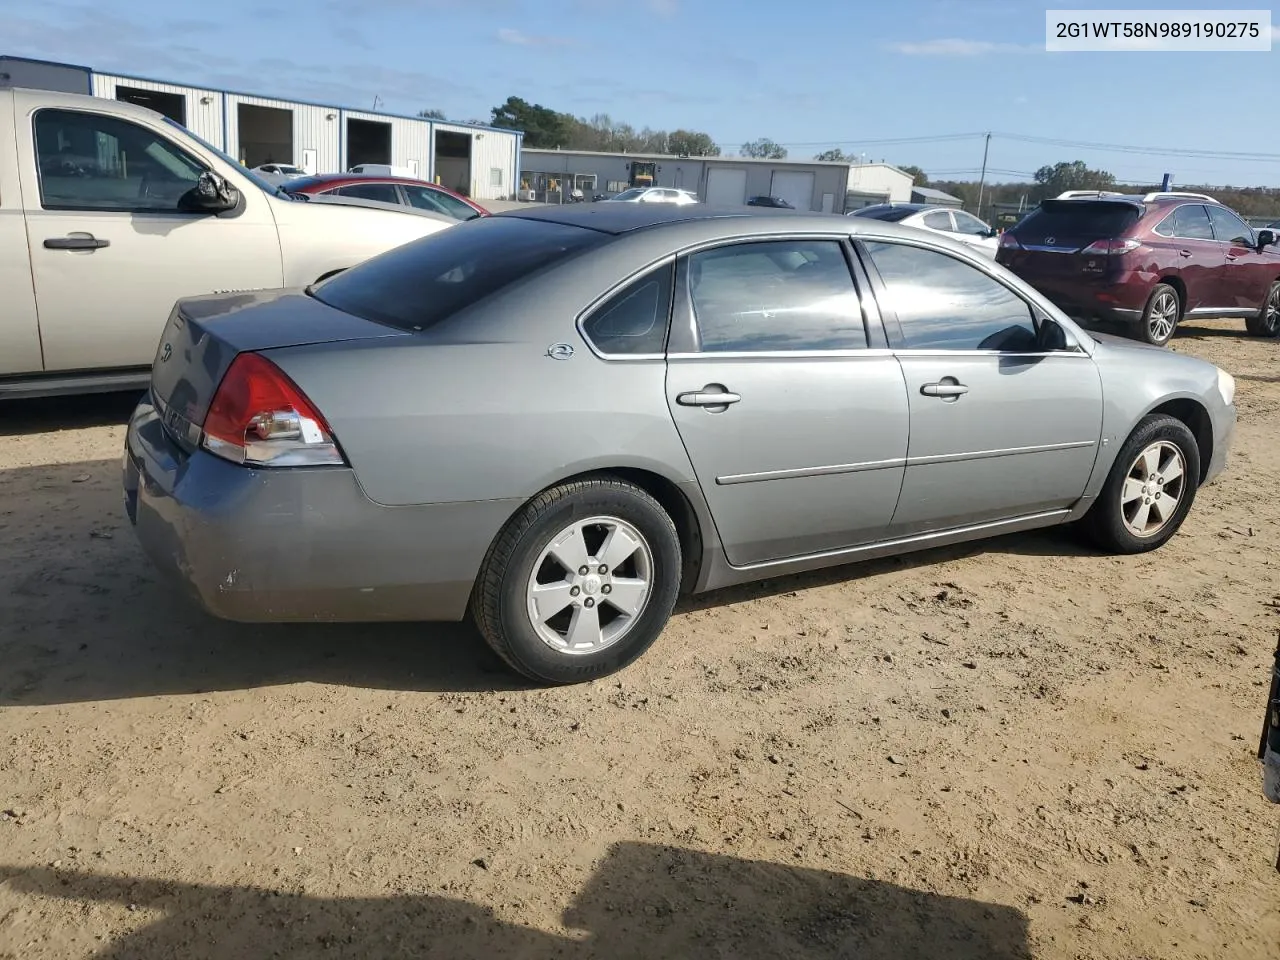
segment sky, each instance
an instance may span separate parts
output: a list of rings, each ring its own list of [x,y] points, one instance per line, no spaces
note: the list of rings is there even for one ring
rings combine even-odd
[[[729,154],[747,140],[770,137],[800,160],[832,146],[867,159],[919,165],[935,179],[977,179],[987,131],[991,132],[988,181],[1026,180],[1042,164],[1074,159],[1112,171],[1123,182],[1157,182],[1168,171],[1178,183],[1280,186],[1280,128],[1268,106],[1280,72],[1280,38],[1273,53],[1047,53],[1045,49],[1045,8],[1219,9],[1223,0],[1034,3],[1023,0],[809,0],[805,4],[743,0],[318,0],[292,5],[250,0],[0,0],[0,53],[75,63],[99,70],[351,107],[412,114],[423,108],[442,109],[450,119],[488,121],[491,109],[513,95],[582,117],[602,113],[637,127],[704,130]],[[1047,138],[1072,144],[1041,144],[1011,137]]]

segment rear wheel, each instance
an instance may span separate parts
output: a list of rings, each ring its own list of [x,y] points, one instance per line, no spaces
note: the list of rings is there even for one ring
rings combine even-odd
[[[568,483],[537,496],[508,523],[485,558],[472,600],[472,614],[480,633],[509,666],[537,682],[559,684],[588,681],[623,668],[650,647],[664,628],[677,597],[681,572],[681,546],[675,526],[660,504],[640,488],[617,479],[603,478]]]
[[[1141,338],[1148,343],[1159,346],[1165,345],[1172,337],[1180,318],[1181,306],[1177,291],[1167,284],[1157,284],[1150,295],[1142,314],[1140,325]]]
[[[1162,546],[1179,530],[1194,500],[1200,474],[1200,454],[1194,435],[1183,422],[1167,415],[1152,414],[1142,419],[1121,449],[1096,502],[1084,519],[1082,526],[1092,541],[1103,550],[1125,554],[1146,552]]]
[[[1267,297],[1259,313],[1246,319],[1246,327],[1248,332],[1254,336],[1267,337],[1273,337],[1280,336],[1280,280],[1271,284]]]

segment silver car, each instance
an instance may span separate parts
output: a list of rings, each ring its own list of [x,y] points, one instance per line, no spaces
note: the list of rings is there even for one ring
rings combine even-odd
[[[241,621],[459,620],[470,613],[487,641],[515,670],[546,684],[589,680],[623,667],[655,642],[679,594],[1076,520],[1101,549],[1132,554],[1160,547],[1183,523],[1199,486],[1223,470],[1235,422],[1234,379],[1210,363],[1081,330],[1026,283],[965,246],[935,234],[872,220],[764,209],[601,204],[524,210],[472,221],[382,255],[305,291],[253,292],[181,301],[159,342],[149,391],[130,421],[124,465],[125,506],[144,548],[213,614]]]

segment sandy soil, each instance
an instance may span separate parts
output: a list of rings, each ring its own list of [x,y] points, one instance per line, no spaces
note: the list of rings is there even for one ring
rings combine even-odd
[[[1181,334],[1174,348],[1210,358],[1238,376],[1241,425],[1228,475],[1203,491],[1181,535],[1156,554],[1123,560],[1089,554],[1062,532],[1018,537],[728,591],[684,605],[659,643],[625,674],[587,686],[549,691],[520,688],[463,626],[245,628],[209,620],[162,587],[138,549],[121,511],[117,471],[128,399],[29,404],[4,409],[0,423],[0,871],[0,957],[445,957],[1274,958],[1280,954],[1280,876],[1273,867],[1280,816],[1262,800],[1255,751],[1270,653],[1279,627],[1280,345],[1243,338],[1238,324],[1200,324]]]

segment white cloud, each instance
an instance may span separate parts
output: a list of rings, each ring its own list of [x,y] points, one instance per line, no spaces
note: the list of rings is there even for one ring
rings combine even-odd
[[[1280,41],[1280,25],[1273,25],[1271,29],[1271,38],[1274,43]]]
[[[573,41],[568,38],[555,36],[541,35],[531,35],[515,29],[503,28],[498,31],[497,38],[501,42],[512,45],[537,47],[544,46],[562,46],[571,44]]]
[[[1033,45],[1026,45],[954,38],[943,38],[921,41],[897,42],[888,44],[889,49],[902,54],[914,56],[964,57],[973,57],[996,53],[1021,53],[1044,49]]]

